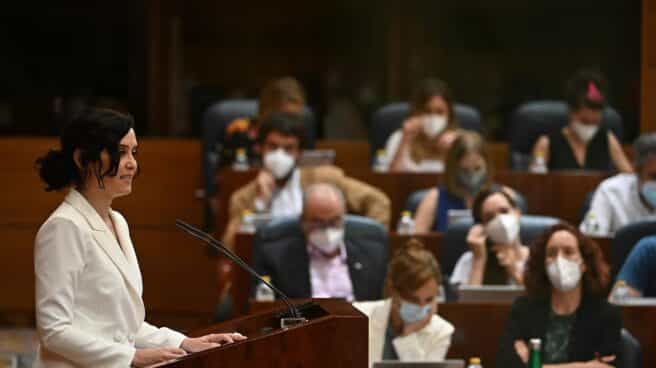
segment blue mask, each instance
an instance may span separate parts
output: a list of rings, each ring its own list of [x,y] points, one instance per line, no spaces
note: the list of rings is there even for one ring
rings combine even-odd
[[[641,189],[641,193],[642,195],[645,199],[652,207],[656,207],[656,181],[652,180],[653,181],[647,181],[642,184]]]
[[[399,312],[400,316],[404,323],[413,323],[421,320],[425,318],[431,311],[432,304],[428,304],[424,306],[419,306],[419,305],[401,300]]]

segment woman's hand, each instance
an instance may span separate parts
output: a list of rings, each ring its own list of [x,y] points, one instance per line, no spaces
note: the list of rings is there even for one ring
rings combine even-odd
[[[529,354],[529,350],[527,344],[522,340],[516,340],[514,343],[514,347],[517,354],[524,364],[528,364]]]
[[[612,368],[614,367],[608,363],[610,363],[614,362],[616,358],[614,355],[610,355],[612,356],[605,356],[598,359],[599,360],[594,360],[584,363],[586,368]]]
[[[238,333],[227,333],[223,334],[210,334],[195,338],[186,338],[182,343],[180,347],[190,353],[201,351],[242,340],[246,339],[246,337]]]
[[[273,176],[269,171],[265,170],[261,170],[256,178],[256,185],[257,197],[265,203],[267,204],[271,201],[272,194],[275,189],[275,180]]]
[[[491,249],[496,255],[499,265],[503,267],[508,275],[518,284],[523,284],[523,269],[524,271],[523,261],[516,249],[510,246],[502,245],[494,245]]]
[[[455,140],[458,136],[458,132],[454,130],[446,130],[438,136],[438,139],[436,140],[436,144],[439,150],[444,154],[446,154]]]
[[[487,255],[486,243],[486,236],[484,228],[481,224],[476,224],[468,232],[466,240],[472,252],[475,259],[486,259]]]
[[[429,324],[431,320],[433,315],[437,313],[437,303],[435,302],[432,306],[430,312],[422,319],[416,322],[410,323],[408,324],[404,324],[402,331],[401,336],[406,336],[410,334],[414,333],[422,329]]]
[[[423,129],[424,121],[421,117],[413,117],[404,121],[403,126],[403,138],[411,140],[415,138]]]
[[[186,353],[183,349],[177,348],[150,348],[148,349],[137,349],[133,358],[131,365],[134,367],[146,367],[154,364],[163,362],[175,359],[186,355]]]

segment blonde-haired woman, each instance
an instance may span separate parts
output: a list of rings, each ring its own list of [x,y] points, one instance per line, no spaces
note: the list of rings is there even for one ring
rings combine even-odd
[[[387,360],[418,361],[439,361],[444,360],[450,345],[454,327],[448,322],[437,315],[438,301],[442,279],[440,268],[434,256],[418,241],[413,239],[395,252],[390,262],[385,284],[387,299],[375,301],[357,303],[353,305],[369,317],[369,362],[371,366],[375,361]]]
[[[471,208],[474,198],[479,191],[488,187],[492,184],[492,165],[484,148],[484,140],[478,133],[465,131],[460,134],[453,144],[447,156],[446,163],[446,168],[443,178],[443,183],[428,192],[418,207],[415,217],[416,229],[417,233],[438,232],[444,232],[448,224],[448,212],[452,210],[461,210]]]
[[[441,172],[444,168],[444,160],[447,152],[457,134],[457,125],[454,114],[454,102],[449,88],[444,81],[437,79],[425,79],[414,92],[410,116],[403,124],[402,128],[397,130],[388,138],[385,148],[389,163],[389,171],[394,172],[404,171],[417,172]]]

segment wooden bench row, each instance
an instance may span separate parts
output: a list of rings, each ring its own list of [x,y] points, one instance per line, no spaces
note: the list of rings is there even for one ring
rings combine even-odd
[[[506,324],[511,307],[511,303],[475,303],[445,303],[439,304],[437,313],[456,327],[446,359],[462,359],[466,360],[471,357],[480,357],[485,368],[505,368],[496,366],[496,356],[501,338]],[[641,344],[644,367],[653,367],[656,363],[656,333],[653,327],[656,322],[656,306],[622,306],[622,312],[623,328],[627,329]],[[268,311],[274,309],[281,309],[285,307],[279,302],[251,302],[250,309],[254,312]],[[309,300],[293,300],[297,304],[301,304]]]
[[[495,174],[494,182],[511,187],[523,195],[527,201],[529,214],[543,215],[556,217],[574,224],[578,224],[581,209],[587,195],[591,192],[606,178],[608,174],[598,173],[568,172],[551,173],[546,175],[511,171],[502,171]],[[416,191],[437,187],[443,176],[439,174],[403,173],[376,173],[367,169],[347,173],[352,177],[375,186],[385,192],[391,201],[391,227],[396,224],[409,196]],[[258,170],[252,170],[244,172],[237,172],[230,170],[225,170],[218,174],[219,200],[219,213],[217,217],[217,228],[221,231],[227,222],[229,201],[230,196],[237,190],[255,178]]]

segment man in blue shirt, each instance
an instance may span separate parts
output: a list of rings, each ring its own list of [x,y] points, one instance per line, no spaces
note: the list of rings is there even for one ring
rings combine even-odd
[[[629,295],[636,297],[656,297],[656,235],[652,235],[641,239],[632,250],[630,254],[622,267],[617,279],[618,281],[624,281],[629,288]]]

